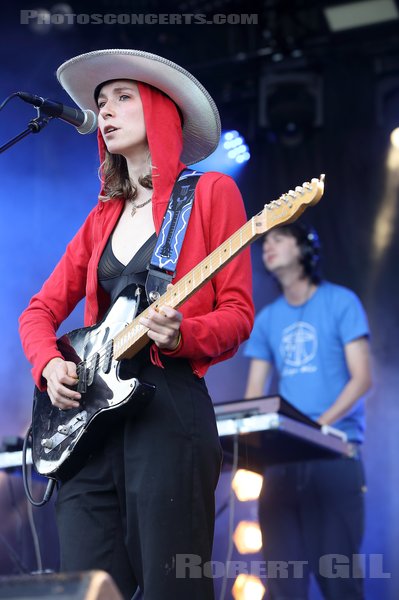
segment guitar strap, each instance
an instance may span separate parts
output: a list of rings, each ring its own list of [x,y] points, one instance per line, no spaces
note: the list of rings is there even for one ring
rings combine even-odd
[[[180,174],[174,185],[154,250],[150,262],[145,287],[147,299],[150,304],[155,301],[164,293],[174,277],[178,260],[186,232],[194,200],[196,186],[202,173],[191,169],[184,169]]]

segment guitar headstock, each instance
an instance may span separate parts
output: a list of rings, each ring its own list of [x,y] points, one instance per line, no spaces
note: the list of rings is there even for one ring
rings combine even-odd
[[[277,199],[265,205],[263,209],[254,218],[255,227],[258,235],[262,235],[272,228],[295,221],[304,211],[308,205],[314,206],[322,197],[324,190],[324,182],[325,176],[323,173],[319,179],[313,178],[310,182],[306,182],[292,190],[284,194]]]

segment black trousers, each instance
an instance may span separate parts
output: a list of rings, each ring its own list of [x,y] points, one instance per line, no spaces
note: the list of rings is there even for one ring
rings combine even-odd
[[[313,573],[326,600],[363,600],[363,581],[358,559],[353,559],[353,555],[359,554],[364,530],[364,496],[365,486],[363,466],[360,459],[334,458],[294,463],[270,467],[265,472],[264,482],[259,502],[259,518],[263,540],[263,551],[268,574],[267,580],[268,598],[275,600],[306,600],[308,596],[309,574]]]
[[[214,526],[214,491],[219,477],[222,454],[217,431],[213,407],[204,382],[193,375],[187,361],[164,357],[165,370],[147,363],[141,373],[141,378],[158,386],[155,397],[141,413],[119,425],[106,435],[100,449],[91,456],[77,474],[61,485],[57,500],[57,519],[60,537],[61,569],[65,571],[103,569],[111,574],[126,600],[130,600],[139,585],[146,600],[214,600],[213,579],[204,576],[191,578],[178,567],[179,556],[188,554],[200,556],[201,564],[211,560]]]

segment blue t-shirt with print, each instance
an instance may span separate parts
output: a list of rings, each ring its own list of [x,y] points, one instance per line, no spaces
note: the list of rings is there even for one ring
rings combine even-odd
[[[291,306],[282,295],[275,301],[260,311],[255,320],[254,328],[245,348],[244,354],[249,357],[264,360],[274,364],[279,374],[279,394],[312,419],[317,419],[337,398],[350,377],[345,359],[344,345],[360,337],[370,335],[366,314],[357,296],[349,289],[325,281],[320,284],[311,298],[301,306]],[[348,434],[348,440],[362,442],[364,435],[364,401],[362,397],[344,417],[332,425]]]

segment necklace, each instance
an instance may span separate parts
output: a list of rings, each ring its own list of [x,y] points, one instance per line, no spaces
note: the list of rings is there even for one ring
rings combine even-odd
[[[131,200],[132,205],[131,212],[131,216],[133,217],[138,209],[142,208],[143,207],[153,200],[151,195],[149,198],[140,204],[138,204],[133,200]]]

